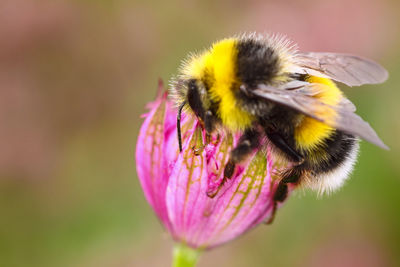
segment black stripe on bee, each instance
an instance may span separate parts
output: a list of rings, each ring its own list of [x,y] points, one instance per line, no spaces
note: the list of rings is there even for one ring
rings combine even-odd
[[[318,165],[317,170],[313,171],[317,173],[322,172],[328,172],[338,167],[349,157],[353,149],[357,142],[357,139],[353,135],[347,134],[341,131],[336,130],[332,136],[325,141],[325,146],[324,151],[329,155],[328,160]]]
[[[339,167],[351,154],[355,145],[357,144],[358,140],[352,135],[343,132],[336,129],[333,134],[329,138],[325,139],[324,143],[315,151],[308,152],[311,154],[319,154],[318,151],[319,150],[326,155],[325,159],[320,161],[319,164],[311,164],[306,161],[304,164],[300,165],[300,169],[307,169],[312,170],[315,174],[326,173],[331,171]]]
[[[237,57],[237,75],[241,81],[243,83],[250,87],[254,87],[258,84],[263,83],[267,83],[272,80],[275,75],[279,72],[279,59],[278,55],[274,50],[274,49],[259,41],[249,39],[245,40],[238,41],[237,48],[238,52]]]

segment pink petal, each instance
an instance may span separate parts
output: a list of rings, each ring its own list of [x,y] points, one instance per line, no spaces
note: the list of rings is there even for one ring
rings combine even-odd
[[[168,180],[168,173],[167,173],[164,159],[166,151],[164,151],[165,119],[166,115],[169,111],[166,99],[166,94],[163,94],[150,104],[151,109],[146,118],[140,130],[136,148],[136,160],[137,172],[146,198],[155,211],[157,215],[167,228],[170,228],[165,202],[165,193]]]
[[[200,128],[195,125],[193,129],[191,129],[188,141],[184,143],[183,152],[180,153],[172,171],[167,189],[167,196],[166,200],[168,209],[169,218],[173,227],[173,231],[174,237],[181,240],[185,239],[186,234],[191,231],[188,221],[190,220],[190,213],[192,213],[197,201],[202,202],[207,196],[201,192],[206,192],[207,184],[207,175],[205,167],[205,151],[203,150],[200,155],[195,155],[195,152],[192,148],[198,140],[199,135],[202,135]]]
[[[272,210],[272,203],[271,176],[270,174],[273,167],[272,162],[267,160],[263,152],[259,151],[252,158],[243,171],[232,183],[222,196],[216,201],[213,213],[218,215],[209,218],[211,219],[207,221],[207,228],[203,230],[202,239],[196,242],[208,247],[218,245],[234,238],[244,233],[263,220],[269,215]]]
[[[246,162],[237,166],[234,176],[226,182],[223,178],[223,170],[229,158],[230,152],[237,143],[240,135],[234,136],[221,131],[219,138],[215,136],[208,144],[204,146],[205,132],[192,114],[183,113],[181,122],[183,150],[180,154],[178,147],[176,118],[177,113],[168,100],[165,93],[159,93],[158,99],[148,105],[150,112],[144,116],[145,120],[141,128],[137,144],[136,156],[137,172],[146,198],[155,211],[157,215],[175,239],[194,247],[208,248],[219,245],[237,237],[268,218],[272,210],[272,197],[277,185],[277,178],[272,174],[275,167],[271,152],[262,150],[253,153]]]
[[[192,131],[191,142],[187,142],[183,153],[179,155],[169,181],[167,189],[167,209],[173,229],[174,238],[185,242],[193,247],[210,247],[218,245],[236,237],[248,230],[266,218],[272,210],[271,175],[272,161],[267,159],[263,153],[259,152],[251,157],[247,164],[242,167],[242,172],[224,184],[219,192],[213,199],[206,195],[212,185],[222,180],[224,166],[228,159],[230,150],[237,139],[229,136],[221,136],[221,141],[214,149],[207,146],[199,155],[195,155],[192,148],[197,131]]]

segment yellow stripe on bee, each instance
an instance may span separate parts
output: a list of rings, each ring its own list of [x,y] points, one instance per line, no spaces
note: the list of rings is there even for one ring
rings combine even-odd
[[[298,149],[305,150],[311,150],[315,148],[319,145],[323,143],[333,132],[334,128],[322,122],[316,120],[310,117],[305,116],[299,125],[295,129],[295,138]],[[307,80],[307,82],[314,83],[319,83],[325,85],[321,91],[321,92],[314,96],[312,96],[316,98],[322,102],[329,105],[334,106],[338,104],[342,97],[342,93],[335,83],[329,79],[311,76]],[[329,111],[321,111],[324,118],[331,119],[333,122],[335,119],[336,113],[330,114],[323,114],[323,113],[331,111],[329,108]]]
[[[229,38],[220,41],[214,44],[210,50],[208,50],[199,57],[192,59],[185,72],[192,77],[203,80],[206,79],[212,79],[206,83],[212,86],[209,88],[210,98],[215,102],[219,102],[218,108],[217,112],[222,121],[223,124],[233,131],[243,130],[250,126],[253,120],[253,116],[240,108],[240,106],[236,101],[235,90],[238,90],[240,82],[236,75],[237,53],[237,40],[233,38]]]

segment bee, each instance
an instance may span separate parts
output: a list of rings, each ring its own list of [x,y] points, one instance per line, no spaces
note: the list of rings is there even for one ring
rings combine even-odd
[[[290,163],[290,167],[279,173],[280,180],[273,196],[274,208],[269,223],[273,221],[277,205],[287,197],[289,184],[302,185],[323,192],[335,190],[342,185],[352,170],[357,157],[359,146],[359,137],[384,149],[388,149],[368,123],[355,113],[356,109],[353,103],[345,97],[334,81],[350,86],[382,83],[388,78],[388,72],[378,64],[368,59],[349,54],[314,52],[299,52],[296,45],[282,35],[264,35],[250,34],[221,40],[215,43],[208,49],[197,55],[192,54],[183,64],[179,74],[172,83],[170,94],[179,108],[177,120],[179,147],[182,151],[180,120],[182,109],[191,110],[201,122],[208,136],[221,129],[234,133],[240,133],[241,137],[230,153],[230,158],[224,168],[224,180],[232,177],[238,164],[242,163],[255,149],[268,145],[276,155]]]

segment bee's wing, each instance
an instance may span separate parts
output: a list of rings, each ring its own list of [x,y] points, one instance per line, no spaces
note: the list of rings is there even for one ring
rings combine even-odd
[[[339,103],[340,107],[351,112],[355,112],[356,110],[356,106],[348,99],[344,97],[343,97]]]
[[[328,105],[311,96],[304,94],[303,91],[311,91],[314,89],[308,89],[316,86],[320,86],[320,84],[310,84],[297,88],[289,88],[285,85],[283,86],[285,89],[278,87],[269,86],[261,84],[256,89],[249,91],[251,94],[264,99],[269,100],[296,110],[304,114],[344,132],[358,136],[384,149],[388,149],[368,123],[364,121],[361,117],[354,113],[355,109],[354,105],[349,101],[344,100],[334,107],[335,106]]]
[[[388,72],[383,67],[371,60],[352,55],[335,53],[311,52],[304,52],[302,53],[298,53],[296,58],[298,67],[300,68],[295,71],[303,74],[307,74],[315,76],[329,78],[345,84],[349,86],[358,86],[364,84],[375,84],[384,82],[388,77]]]

